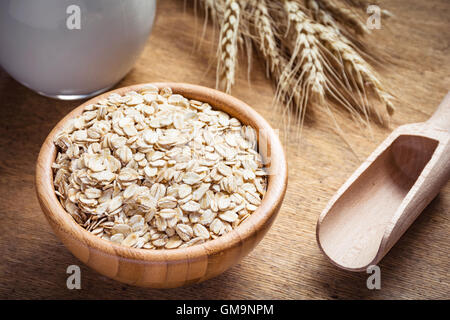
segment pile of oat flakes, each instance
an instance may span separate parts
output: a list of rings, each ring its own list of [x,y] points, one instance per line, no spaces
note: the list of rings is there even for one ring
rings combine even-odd
[[[236,227],[257,209],[266,190],[267,178],[262,166],[262,158],[256,150],[257,143],[255,130],[223,112],[215,110],[207,103],[188,99],[172,92],[170,88],[160,89],[149,85],[136,92],[129,92],[124,95],[112,94],[106,99],[85,107],[84,112],[68,124],[57,136],[54,142],[59,151],[53,167],[55,191],[63,207],[85,229],[102,238],[130,247],[152,249],[170,249],[186,247],[219,237]]]

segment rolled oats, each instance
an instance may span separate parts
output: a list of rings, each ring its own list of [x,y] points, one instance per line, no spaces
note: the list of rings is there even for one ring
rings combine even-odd
[[[71,121],[55,138],[54,143],[59,151],[53,166],[55,192],[62,205],[78,224],[96,236],[130,247],[156,250],[182,248],[202,243],[229,232],[256,211],[266,191],[267,181],[261,158],[256,149],[257,139],[255,130],[249,126],[242,125],[239,120],[221,111],[214,110],[209,104],[187,99],[168,88],[160,89],[148,84],[138,92],[129,92],[122,96],[115,93],[97,103],[86,106],[83,113]]]

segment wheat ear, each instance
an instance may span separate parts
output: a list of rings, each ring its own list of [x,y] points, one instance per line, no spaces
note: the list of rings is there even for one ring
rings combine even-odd
[[[364,92],[367,84],[371,86],[376,94],[385,105],[388,113],[392,114],[394,110],[394,107],[391,100],[392,98],[386,91],[370,66],[360,56],[353,47],[350,46],[345,40],[341,39],[333,29],[322,25],[318,25],[317,29],[321,42],[335,57],[339,57],[341,59],[347,74],[350,75],[350,79],[354,80],[358,89]],[[375,111],[381,123],[385,123],[384,118],[382,114],[375,109]]]
[[[320,5],[322,6],[343,23],[347,24],[353,28],[356,31],[362,34],[369,33],[369,31],[358,15],[353,12],[352,10],[347,8],[340,5],[334,0],[320,0]]]
[[[325,25],[329,26],[333,28],[339,33],[340,33],[340,29],[334,18],[326,11],[324,11],[321,7],[320,9],[319,3],[315,0],[306,0],[305,3],[306,3],[306,7],[311,11],[311,13],[315,20],[324,25]]]
[[[217,85],[222,88],[225,92],[229,93],[234,82],[235,78],[235,73],[237,54],[237,42],[239,33],[240,6],[238,1],[234,0],[227,0],[225,6],[224,17],[221,26],[218,53],[219,59],[217,69]]]
[[[267,64],[271,73],[274,74],[279,74],[280,64],[280,56],[277,45],[275,36],[273,32],[272,27],[270,20],[271,19],[268,10],[265,0],[261,0],[259,1],[255,1],[255,6],[254,21],[256,32],[258,47],[260,51],[268,62]]]
[[[274,113],[278,113],[278,109],[282,102],[285,104],[287,108],[284,108],[282,116],[290,114],[287,109],[292,106],[294,111],[301,97],[300,92],[301,89],[297,87],[293,78],[286,77],[288,62],[282,53],[276,39],[271,17],[265,0],[255,0],[254,20],[255,34],[255,40],[257,48],[266,60],[267,71],[277,84],[274,100]]]
[[[346,140],[329,107],[329,105],[324,94],[328,94],[333,97],[354,116],[361,119],[355,110],[342,93],[340,89],[343,85],[332,66],[328,62],[323,55],[317,31],[319,24],[308,18],[301,10],[297,2],[285,0],[284,4],[285,10],[288,16],[288,27],[293,26],[294,32],[294,48],[291,52],[290,68],[295,74],[295,78],[301,89],[302,97],[301,101],[297,106],[297,126],[301,129],[297,132],[299,136],[303,124],[306,108],[310,101],[311,95],[315,98],[318,98],[317,106],[324,108],[331,118],[336,127],[337,132]],[[291,65],[293,61],[298,64],[295,66]],[[331,82],[332,78],[337,82]]]
[[[294,1],[285,0],[284,7],[288,16],[288,24],[293,30],[293,37],[291,41],[293,45],[289,67],[294,71],[290,71],[291,75],[300,72],[298,80],[302,85],[305,96],[305,106],[308,99],[308,94],[311,93],[319,98],[320,102],[324,101],[326,81],[323,65],[323,60],[320,53],[318,40],[314,34],[314,24],[300,9],[297,3]]]
[[[280,51],[273,29],[271,21],[271,17],[268,10],[267,5],[265,0],[254,0],[256,1],[254,16],[254,21],[257,47],[266,60],[269,73],[278,83],[287,65],[287,61]],[[287,84],[285,83],[280,85],[284,88]]]

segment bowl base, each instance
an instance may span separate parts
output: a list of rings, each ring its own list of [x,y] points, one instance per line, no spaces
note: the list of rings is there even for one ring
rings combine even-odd
[[[43,96],[55,99],[62,100],[78,100],[90,98],[94,96],[98,95],[112,88],[115,85],[112,85],[105,88],[86,94],[56,94],[56,95],[44,93],[45,92],[35,91],[39,94]]]

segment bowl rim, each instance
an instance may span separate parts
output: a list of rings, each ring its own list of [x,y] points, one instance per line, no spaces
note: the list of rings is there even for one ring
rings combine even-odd
[[[88,248],[123,258],[136,261],[162,262],[185,260],[188,256],[189,260],[201,258],[239,245],[253,236],[278,212],[284,197],[287,186],[287,163],[281,143],[278,136],[266,120],[252,108],[240,100],[217,90],[202,86],[183,83],[169,82],[154,82],[127,86],[112,90],[92,98],[75,108],[59,121],[46,138],[40,150],[37,162],[35,179],[37,196],[46,218],[67,235],[82,242]],[[56,196],[53,181],[53,171],[51,166],[56,157],[57,150],[53,143],[54,137],[63,127],[68,120],[82,113],[84,107],[101,99],[106,98],[113,93],[123,94],[130,91],[136,91],[147,85],[153,85],[159,88],[170,87],[174,94],[181,94],[187,98],[209,103],[215,110],[222,110],[229,107],[225,112],[236,118],[245,124],[251,124],[260,134],[264,134],[270,154],[270,163],[267,190],[260,205],[254,213],[237,227],[226,234],[200,244],[185,248],[155,250],[132,248],[103,239],[82,228],[62,206]]]

